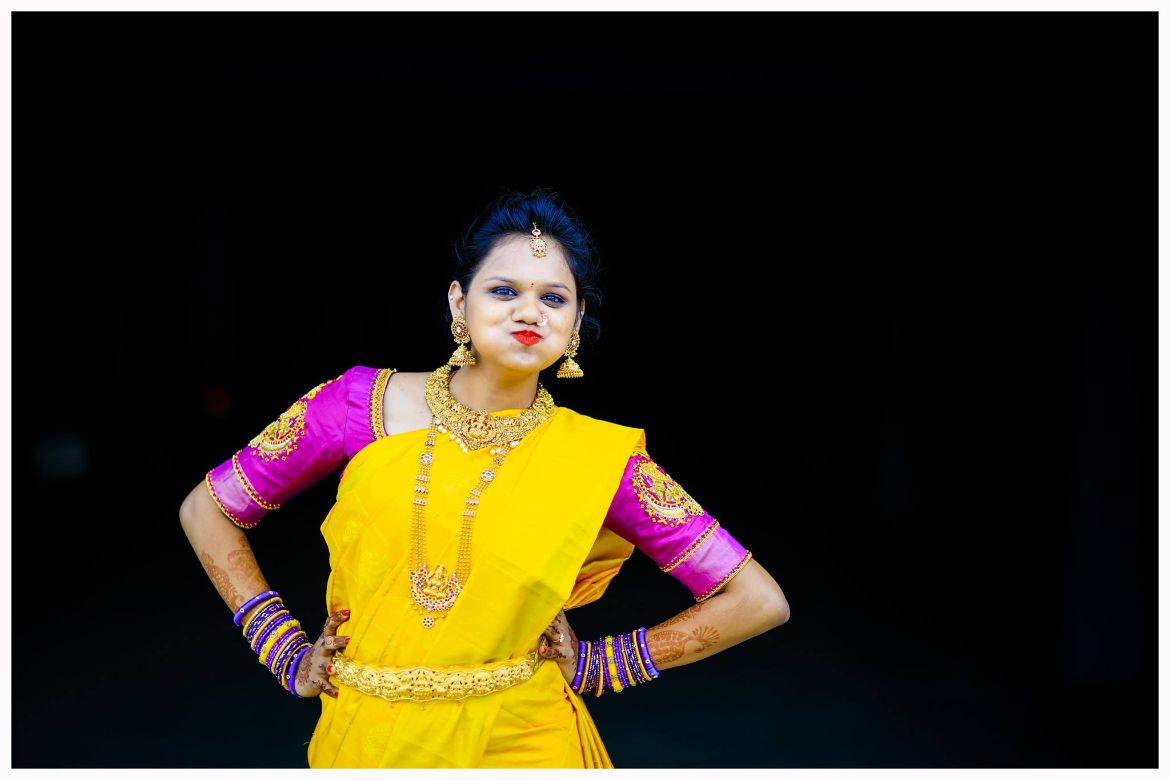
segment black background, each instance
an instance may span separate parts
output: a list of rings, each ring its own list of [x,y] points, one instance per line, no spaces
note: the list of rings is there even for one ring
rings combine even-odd
[[[283,693],[247,649],[180,529],[177,507],[192,486],[309,388],[357,364],[423,371],[442,364],[453,347],[444,319],[452,240],[501,188],[555,187],[593,230],[604,268],[601,342],[581,350],[582,381],[543,380],[562,406],[646,430],[651,454],[747,547],[784,588],[793,612],[789,624],[700,662],[667,671],[651,686],[587,702],[617,767],[1156,766],[1156,14],[961,13],[13,14],[14,372],[14,766],[302,767],[320,706]],[[324,621],[327,555],[319,529],[337,484],[326,478],[248,534],[266,577],[307,627]],[[660,622],[692,603],[685,589],[636,552],[601,601],[568,614],[583,638]]]

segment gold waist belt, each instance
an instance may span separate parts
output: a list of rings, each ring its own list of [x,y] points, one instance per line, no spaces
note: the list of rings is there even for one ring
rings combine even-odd
[[[529,679],[545,660],[534,651],[523,658],[475,666],[434,668],[422,666],[398,668],[363,665],[348,658],[341,652],[335,653],[332,659],[333,669],[331,679],[370,695],[378,696],[390,701],[426,701],[434,699],[460,700],[472,696],[483,696],[502,690]]]

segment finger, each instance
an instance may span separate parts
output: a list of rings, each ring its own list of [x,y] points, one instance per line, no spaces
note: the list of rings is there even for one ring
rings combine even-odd
[[[337,630],[341,623],[349,619],[349,610],[340,610],[330,615],[327,619],[324,626],[322,636],[330,636],[335,635]]]
[[[351,638],[347,636],[334,636],[327,636],[323,638],[323,648],[334,650],[347,646]]]
[[[337,698],[338,694],[337,688],[325,680],[318,678],[313,678],[311,681],[313,685],[319,689],[324,693],[333,697],[333,698]]]
[[[564,649],[557,645],[543,645],[540,651],[541,656],[548,659],[562,658],[565,654]]]
[[[576,656],[574,652],[566,648],[557,648],[555,654],[546,656],[546,658],[560,662],[575,662]]]

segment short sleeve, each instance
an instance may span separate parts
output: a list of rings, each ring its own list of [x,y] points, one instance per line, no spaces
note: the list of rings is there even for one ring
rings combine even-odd
[[[751,554],[677,482],[672,479],[647,453],[644,435],[628,460],[622,479],[608,512],[604,525],[634,545],[657,563],[661,570],[672,575],[689,589],[698,603],[718,593],[751,560]]]
[[[346,461],[347,427],[355,368],[334,379],[321,383],[304,394],[232,456],[205,474],[205,485],[218,506],[233,523],[243,528],[254,528],[269,511],[280,508],[284,502],[339,468]]]

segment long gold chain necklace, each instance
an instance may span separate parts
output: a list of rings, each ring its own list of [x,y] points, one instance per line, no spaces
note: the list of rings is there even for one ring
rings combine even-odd
[[[517,417],[494,417],[489,413],[472,410],[454,398],[449,389],[451,365],[444,365],[433,372],[426,382],[425,395],[432,418],[414,487],[412,535],[412,571],[410,575],[410,594],[415,611],[423,614],[423,627],[432,628],[436,619],[445,617],[468,579],[470,567],[472,530],[475,516],[482,494],[494,480],[507,455],[520,443],[521,439],[551,416],[556,407],[551,396],[539,382],[535,401]],[[489,446],[494,466],[484,469],[464,502],[456,571],[450,573],[441,563],[432,572],[426,562],[426,497],[429,493],[430,469],[433,462],[436,437],[441,433],[447,434],[466,453]]]

